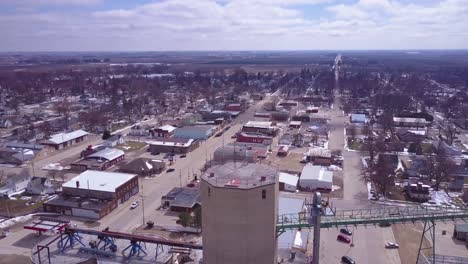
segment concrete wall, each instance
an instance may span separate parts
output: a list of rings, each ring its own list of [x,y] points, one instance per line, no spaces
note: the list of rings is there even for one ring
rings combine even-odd
[[[203,180],[201,184],[202,212],[203,251],[204,263],[209,264],[217,264],[221,263],[226,264],[271,264],[276,263],[276,219],[278,204],[278,183],[268,185],[246,190],[242,189],[231,188],[215,187]],[[262,198],[262,191],[265,191],[265,199]]]

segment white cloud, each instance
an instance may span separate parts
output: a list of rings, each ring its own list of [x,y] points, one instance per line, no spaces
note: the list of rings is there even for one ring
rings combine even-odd
[[[165,50],[182,49],[186,50],[235,49],[304,49],[427,48],[468,48],[467,31],[467,0],[438,0],[427,5],[420,1],[410,3],[393,0],[361,0],[354,4],[339,4],[338,0],[334,1],[324,0],[199,0],[195,1],[175,0],[165,0],[126,9],[113,9],[88,13],[78,12],[51,13],[53,12],[0,15],[0,30],[8,41],[0,42],[0,50],[16,49],[79,50]],[[311,19],[306,10],[301,10],[296,5],[312,5],[325,3],[326,7],[321,17]],[[79,0],[38,0],[45,2],[59,2],[71,4]],[[91,4],[100,0],[84,0]]]
[[[30,5],[34,6],[45,5],[95,5],[100,3],[104,1],[102,0],[1,0],[0,4],[17,5],[21,6]]]

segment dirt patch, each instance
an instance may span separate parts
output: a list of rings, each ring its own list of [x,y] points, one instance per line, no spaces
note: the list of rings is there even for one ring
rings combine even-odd
[[[416,263],[418,253],[419,245],[422,233],[423,226],[419,223],[413,225],[411,224],[396,224],[392,225],[393,232],[397,243],[400,245],[399,252],[401,263],[404,264]],[[422,248],[426,248],[430,246],[430,242],[424,237]],[[430,253],[430,250],[427,250],[423,253],[427,254]]]
[[[300,163],[303,157],[303,153],[297,153],[291,152],[286,156],[277,156],[275,151],[268,156],[268,158],[263,161],[261,161],[261,163],[268,164],[272,166],[278,167],[280,171],[286,171],[294,173],[301,173],[304,166],[304,164]]]
[[[29,257],[18,255],[0,255],[0,264],[29,264],[31,263],[31,259]]]

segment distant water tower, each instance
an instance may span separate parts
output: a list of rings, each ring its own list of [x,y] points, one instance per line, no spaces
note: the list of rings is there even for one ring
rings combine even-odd
[[[228,163],[210,168],[202,177],[201,185],[202,213],[203,257],[203,264],[271,264],[276,263],[276,222],[278,207],[278,195],[277,170],[270,166],[258,164],[251,164]]]

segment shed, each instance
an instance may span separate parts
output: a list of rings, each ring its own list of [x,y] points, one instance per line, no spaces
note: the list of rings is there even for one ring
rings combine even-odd
[[[331,190],[333,182],[333,172],[326,170],[324,167],[307,164],[303,169],[301,174],[300,179],[299,185],[301,189],[306,190],[314,190],[318,189]]]
[[[350,119],[351,123],[362,123],[362,124],[366,123],[367,119],[365,114],[351,114],[351,115]]]
[[[279,172],[279,189],[283,191],[287,191],[294,192],[297,190],[297,186],[299,181],[299,177],[298,175],[284,172]]]

